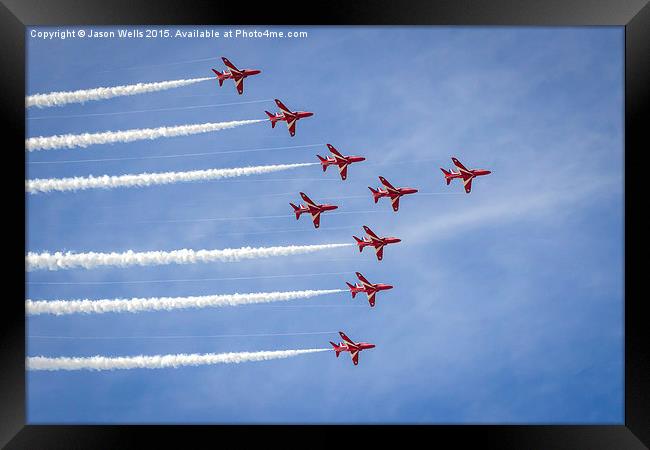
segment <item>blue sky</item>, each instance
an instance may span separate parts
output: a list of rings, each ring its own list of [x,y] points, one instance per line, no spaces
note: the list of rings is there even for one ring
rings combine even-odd
[[[261,118],[277,96],[291,108],[314,111],[316,116],[300,121],[293,139],[283,125],[272,130],[267,122],[196,136],[27,154],[29,178],[189,170],[314,161],[329,142],[346,154],[366,155],[368,161],[351,166],[347,182],[315,166],[264,176],[133,189],[27,195],[27,251],[139,251],[350,242],[363,224],[404,241],[387,249],[380,264],[371,252],[348,247],[309,255],[243,262],[27,273],[27,297],[33,299],[120,298],[340,288],[360,270],[372,281],[394,284],[396,289],[379,294],[375,309],[346,293],[279,304],[132,314],[28,317],[28,336],[104,337],[108,339],[27,339],[28,356],[72,356],[223,352],[325,347],[343,329],[352,339],[374,342],[378,347],[361,354],[359,367],[328,352],[266,362],[173,369],[102,372],[28,372],[28,423],[623,423],[623,28],[320,27],[310,28],[277,27],[273,30],[308,30],[308,39],[44,40],[28,38],[27,94],[208,76],[224,55],[243,68],[261,68],[263,73],[248,80],[241,98],[230,81],[220,88],[214,80],[162,92],[27,112],[27,136],[36,136]],[[299,200],[298,191],[358,214],[325,214],[317,231],[305,217],[296,223],[288,203]],[[397,215],[385,200],[374,206],[367,186],[377,186],[377,175],[428,194],[403,198]],[[452,154],[471,167],[491,169],[493,174],[474,181],[472,194],[466,196],[457,180],[448,188],[438,167],[450,167]],[[154,159],[46,164],[36,162],[154,156],[310,145],[315,147]],[[45,116],[91,114],[222,104],[269,99],[264,103],[116,115],[37,119]],[[318,333],[323,335],[165,339],[151,336]],[[251,220],[197,220],[282,215],[286,217]]]

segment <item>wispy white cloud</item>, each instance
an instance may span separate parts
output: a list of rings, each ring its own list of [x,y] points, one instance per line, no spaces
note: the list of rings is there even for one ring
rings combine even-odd
[[[399,231],[408,239],[414,241],[427,241],[433,239],[443,239],[472,227],[507,223],[520,219],[547,217],[554,211],[559,212],[552,217],[557,217],[561,215],[561,208],[565,208],[574,203],[582,201],[597,193],[612,191],[618,187],[620,180],[613,178],[602,178],[591,183],[572,184],[571,189],[565,190],[550,189],[538,192],[531,191],[525,192],[505,198],[487,199],[480,206],[467,208],[463,211],[454,211],[437,215],[434,219],[418,221]]]

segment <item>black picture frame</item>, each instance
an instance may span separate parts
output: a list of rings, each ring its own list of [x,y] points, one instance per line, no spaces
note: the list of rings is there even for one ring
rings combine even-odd
[[[365,0],[331,1],[311,4],[295,3],[289,8],[278,2],[250,3],[243,1],[187,1],[159,0],[153,3],[142,0],[0,0],[0,109],[5,127],[4,158],[10,161],[3,202],[14,214],[6,219],[11,251],[15,256],[4,270],[16,293],[3,299],[5,309],[1,319],[0,445],[10,448],[112,448],[140,447],[155,441],[181,445],[185,448],[214,447],[216,435],[223,442],[224,426],[48,426],[26,425],[25,388],[25,304],[18,298],[24,291],[25,221],[24,160],[20,158],[25,136],[25,27],[42,25],[178,24],[331,25],[503,25],[526,26],[591,26],[616,25],[625,27],[625,171],[625,314],[625,422],[620,425],[595,426],[549,425],[513,426],[421,426],[347,427],[301,426],[299,431],[313,433],[321,444],[331,441],[333,446],[360,435],[382,437],[389,433],[398,439],[426,433],[429,442],[452,441],[455,447],[470,444],[491,448],[637,449],[650,445],[649,395],[650,361],[643,331],[648,318],[640,284],[643,229],[647,227],[637,212],[646,204],[641,188],[647,177],[639,168],[641,155],[650,149],[643,119],[648,116],[650,49],[650,7],[647,0],[505,0],[409,1]],[[300,444],[294,433],[285,426],[268,427],[228,426],[227,438],[233,441],[250,443],[251,434],[263,430],[266,441]],[[14,220],[19,212],[23,212],[23,220]]]

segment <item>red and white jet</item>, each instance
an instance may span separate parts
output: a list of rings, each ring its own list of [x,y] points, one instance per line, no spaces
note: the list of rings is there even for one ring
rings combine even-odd
[[[366,349],[370,349],[375,348],[375,345],[370,343],[365,342],[361,342],[355,343],[350,339],[341,331],[338,332],[343,340],[344,341],[337,344],[331,341],[330,342],[336,354],[337,359],[341,352],[350,352],[351,357],[354,365],[358,365],[358,357],[360,352]]]
[[[465,188],[466,194],[471,192],[472,181],[475,177],[487,175],[491,173],[491,171],[482,169],[468,169],[456,158],[452,156],[452,160],[454,164],[459,170],[457,173],[452,170],[448,171],[442,168],[441,169],[445,177],[446,184],[449,185],[453,178],[461,178],[463,182]]]
[[[290,111],[279,99],[275,99],[276,104],[280,109],[282,111],[275,114],[265,111],[269,118],[273,129],[277,121],[285,121],[287,124],[289,132],[292,137],[295,135],[295,131],[296,123],[300,119],[312,116],[315,113],[304,111]]]
[[[362,292],[366,293],[370,306],[373,307],[375,306],[375,298],[376,294],[380,291],[392,289],[394,287],[391,285],[379,283],[375,284],[370,283],[360,272],[356,272],[356,276],[357,276],[361,283],[362,284],[355,283],[354,285],[350,283],[346,282],[349,288],[353,298],[355,298],[356,294]]]
[[[368,236],[361,239],[355,236],[353,236],[357,243],[360,252],[362,252],[364,247],[371,246],[375,248],[377,258],[380,262],[383,257],[383,250],[385,245],[401,242],[401,239],[394,237],[379,237],[368,227],[364,225],[363,228],[367,235]]]
[[[316,156],[319,158],[324,173],[329,165],[334,165],[338,166],[340,174],[342,180],[346,180],[347,176],[347,171],[348,165],[357,162],[365,161],[365,157],[348,155],[350,156],[344,156],[335,148],[331,144],[327,144],[328,149],[334,156],[325,158],[319,155]]]
[[[219,87],[223,85],[223,81],[227,79],[233,79],[235,83],[237,90],[240,95],[243,93],[244,85],[243,81],[246,77],[254,75],[261,73],[261,71],[256,69],[237,69],[226,57],[222,57],[223,63],[229,68],[221,72],[220,72],[215,69],[211,69],[216,75],[219,83]]]
[[[407,187],[397,188],[393,187],[386,179],[379,175],[379,179],[386,188],[385,190],[378,186],[377,191],[371,187],[368,187],[372,193],[375,204],[382,197],[390,197],[392,205],[394,211],[397,212],[399,208],[399,200],[401,196],[416,193],[419,191],[416,189]]]
[[[322,212],[334,210],[339,207],[335,205],[325,204],[317,204],[310,199],[307,195],[300,191],[300,195],[307,205],[303,206],[304,205],[297,206],[292,203],[289,204],[293,207],[296,218],[297,221],[302,213],[307,213],[311,214],[313,222],[315,228],[319,228],[320,224],[320,215]]]

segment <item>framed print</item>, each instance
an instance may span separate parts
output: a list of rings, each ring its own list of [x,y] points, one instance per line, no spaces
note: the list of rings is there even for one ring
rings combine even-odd
[[[648,445],[647,350],[641,338],[647,317],[639,285],[642,219],[634,216],[643,203],[640,152],[648,146],[642,118],[647,110],[650,7],[643,1],[505,2],[327,2],[314,17],[298,8],[200,2],[83,2],[2,1],[2,108],[6,131],[6,211],[23,214],[10,238],[9,284],[24,294],[8,295],[3,322],[2,444],[10,448],[118,448],[145,445],[154,435],[168,443],[207,447],[226,431],[232,439],[300,433],[332,436],[414,432],[492,448],[643,448]]]

